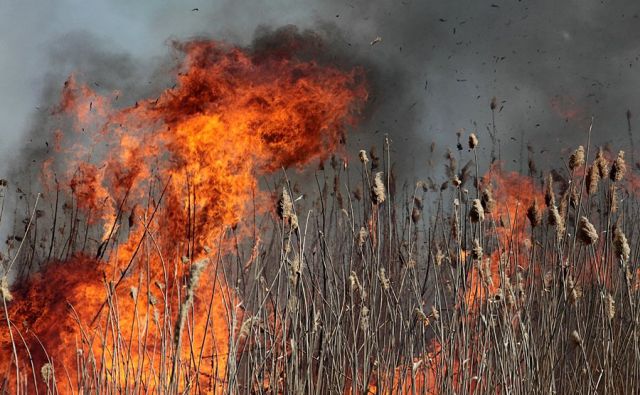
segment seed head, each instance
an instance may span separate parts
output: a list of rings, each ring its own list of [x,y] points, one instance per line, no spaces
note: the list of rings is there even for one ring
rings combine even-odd
[[[285,221],[290,223],[291,227],[295,229],[298,223],[296,215],[293,208],[293,202],[289,193],[286,187],[283,187],[277,206],[277,213],[281,220]]]
[[[472,132],[469,136],[468,144],[470,149],[473,150],[477,146],[479,142],[477,136],[473,133]]]
[[[572,305],[575,305],[582,296],[582,289],[578,286],[576,285],[574,280],[570,277],[567,281],[567,287],[569,291],[569,300]]]
[[[605,178],[608,172],[608,162],[604,155],[604,152],[602,147],[600,147],[596,156],[596,160],[595,158],[594,163],[598,170],[599,175],[600,179]]]
[[[437,308],[433,305],[431,307],[431,317],[435,320],[437,321],[440,317],[440,313]]]
[[[428,317],[426,315],[422,310],[421,308],[417,307],[414,310],[414,312],[419,320],[421,321],[426,325],[428,325],[429,321]]]
[[[473,243],[472,254],[472,258],[476,260],[478,260],[482,259],[483,254],[483,250],[481,245],[480,244],[478,239],[476,238]]]
[[[626,236],[620,228],[619,226],[615,226],[613,234],[613,241],[614,251],[617,258],[620,259],[622,264],[628,263],[630,255],[630,247],[627,240]]]
[[[378,274],[381,285],[384,290],[388,290],[390,287],[390,281],[386,274],[386,272],[384,268],[380,268]]]
[[[626,172],[626,165],[624,159],[624,151],[619,151],[618,155],[611,168],[610,174],[609,175],[611,180],[615,182],[622,180]]]
[[[377,172],[375,176],[374,181],[372,187],[371,193],[374,204],[379,204],[383,203],[386,199],[385,187],[382,178],[383,172]]]
[[[412,221],[414,224],[418,222],[420,218],[421,214],[421,210],[416,206],[414,206],[412,210]]]
[[[0,279],[0,298],[7,302],[12,302],[13,298],[12,294],[10,293],[8,279],[6,275],[1,278]]]
[[[580,346],[582,343],[582,339],[577,330],[573,330],[571,334],[571,339],[574,344],[574,346]]]
[[[598,238],[598,234],[595,228],[589,221],[587,217],[583,216],[579,222],[578,237],[585,245],[591,245],[597,242]]]
[[[570,157],[569,162],[569,167],[572,171],[584,164],[585,156],[584,148],[581,144],[574,152]]]
[[[365,306],[363,306],[360,312],[360,326],[363,332],[367,333],[369,328],[369,309]]]
[[[599,172],[596,163],[589,167],[587,171],[586,182],[586,189],[588,194],[591,195],[595,194],[597,191],[600,178]]]
[[[546,181],[545,186],[545,203],[547,207],[549,207],[554,204],[555,204],[555,195],[553,189],[553,179],[551,174],[549,174]]]
[[[484,221],[485,215],[483,207],[480,200],[478,199],[474,199],[469,213],[469,216],[472,222],[476,223],[479,222]]]
[[[445,256],[439,248],[436,250],[434,262],[436,266],[441,266],[442,263],[445,257]]]
[[[361,162],[365,165],[369,162],[369,158],[368,158],[366,150],[360,150],[359,153],[359,158]]]
[[[359,232],[358,233],[358,245],[361,249],[362,248],[366,241],[368,237],[368,232],[366,228],[365,227],[361,227]]]
[[[45,383],[50,383],[54,378],[54,372],[53,367],[51,363],[45,363],[41,368],[41,374],[42,378]]]
[[[492,192],[490,188],[485,188],[482,190],[481,197],[481,203],[485,213],[490,214],[494,211],[495,211],[496,203],[492,196]]]
[[[542,216],[538,206],[537,201],[535,198],[532,203],[529,207],[527,211],[527,217],[529,220],[532,228],[536,227],[540,224]]]
[[[615,306],[615,301],[613,297],[609,292],[605,298],[604,304],[606,317],[611,321],[615,316],[616,311]]]
[[[556,234],[557,240],[561,240],[564,229],[564,222],[563,218],[560,214],[557,207],[553,204],[548,210],[548,221],[549,225],[556,227]]]

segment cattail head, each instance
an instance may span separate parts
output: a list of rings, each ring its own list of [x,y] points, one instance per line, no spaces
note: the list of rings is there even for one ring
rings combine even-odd
[[[527,217],[529,220],[532,228],[536,227],[540,224],[542,216],[536,200],[535,198],[532,203],[529,207],[527,211]]]
[[[358,237],[357,238],[358,242],[358,246],[361,248],[363,247],[369,235],[367,230],[365,227],[361,227],[358,233]]]
[[[295,254],[289,263],[289,281],[292,289],[296,287],[299,279],[302,272],[302,261],[297,253]]]
[[[246,338],[250,336],[254,327],[259,326],[260,326],[260,318],[257,316],[252,316],[247,319],[242,323],[238,337],[242,339]]]
[[[630,254],[630,247],[627,239],[621,228],[616,225],[613,234],[613,240],[614,252],[616,256],[621,262],[624,266],[629,260]]]
[[[564,229],[564,219],[560,214],[557,207],[553,204],[548,210],[548,224],[556,228],[556,236],[557,240],[561,240]]]
[[[423,324],[427,325],[429,324],[429,320],[428,318],[421,308],[417,307],[414,310],[414,312],[418,320],[420,320]]]
[[[388,290],[390,287],[390,281],[386,274],[386,272],[384,268],[380,268],[378,274],[379,279],[381,285],[384,290]]]
[[[53,365],[50,363],[46,363],[41,367],[41,371],[40,371],[43,381],[48,384],[49,383],[53,380],[54,380],[54,372]]]
[[[350,287],[352,291],[358,290],[360,286],[358,278],[355,272],[353,271],[352,270],[348,279],[349,279]]]
[[[193,294],[201,275],[208,263],[208,259],[203,259],[193,264],[190,269],[190,274],[188,283],[187,294]]]
[[[578,286],[574,282],[573,278],[569,277],[567,281],[567,289],[568,287],[569,300],[572,305],[575,305],[579,300],[582,296],[582,289]]]
[[[584,148],[581,144],[573,153],[570,157],[569,160],[569,169],[574,170],[584,164],[585,157],[585,153]]]
[[[293,202],[290,194],[286,187],[283,187],[278,201],[277,208],[277,213],[280,219],[288,223],[295,229],[298,223],[296,214],[295,214],[293,206]]]
[[[586,189],[588,194],[591,195],[595,194],[597,192],[598,186],[600,179],[599,171],[595,163],[587,169],[586,183]]]
[[[369,158],[368,158],[366,150],[360,150],[359,153],[359,158],[361,162],[365,165],[369,162]]]
[[[490,214],[495,211],[496,203],[494,199],[493,198],[491,189],[489,187],[482,189],[481,198],[481,203],[485,213]]]
[[[431,307],[431,316],[434,320],[438,321],[440,317],[440,313],[437,308],[433,305]]]
[[[580,335],[577,330],[573,330],[571,334],[571,339],[575,347],[576,346],[580,346],[582,343],[582,339]]]
[[[552,271],[548,271],[544,274],[543,279],[544,290],[548,292],[550,291],[553,284],[553,279],[554,279]]]
[[[563,218],[566,218],[568,213],[570,196],[569,198],[569,188],[567,188],[563,194],[562,194],[558,209],[560,214]]]
[[[481,245],[480,244],[478,239],[476,238],[473,243],[472,254],[472,258],[476,260],[481,260],[483,255],[483,250]]]
[[[578,207],[580,197],[576,187],[572,184],[568,189],[568,196],[571,207],[576,208]]]
[[[613,297],[610,293],[608,293],[604,301],[604,307],[606,318],[611,321],[615,316],[616,311],[615,306],[615,301]]]
[[[369,319],[370,314],[369,309],[365,306],[363,306],[360,312],[360,327],[363,332],[368,333],[369,327]]]
[[[579,221],[578,232],[578,237],[583,243],[587,245],[591,245],[597,242],[598,238],[598,234],[595,228],[589,221],[587,217],[583,216]]]
[[[418,222],[421,216],[421,209],[416,206],[414,206],[412,210],[412,216],[411,214],[412,221],[414,224]]]
[[[611,170],[609,175],[611,180],[615,182],[622,180],[626,172],[626,166],[624,158],[624,151],[619,151],[618,155],[616,159],[611,167]]]
[[[474,199],[472,203],[471,208],[469,214],[471,221],[475,223],[480,222],[484,220],[485,216],[484,210],[480,200],[478,199]]]
[[[10,293],[8,279],[6,275],[1,278],[0,279],[0,298],[7,302],[12,302],[13,298],[12,294]]]
[[[435,251],[434,262],[436,266],[441,266],[445,256],[439,248]]]
[[[472,150],[476,148],[479,142],[477,136],[473,133],[472,132],[469,136],[468,144],[470,149]]]
[[[386,199],[386,195],[384,183],[382,179],[383,173],[378,171],[375,176],[371,191],[372,199],[375,204],[379,204],[383,203]]]
[[[493,112],[497,107],[497,98],[495,97],[494,96],[491,100],[490,104],[490,108]]]
[[[594,161],[594,165],[597,167],[599,175],[601,179],[607,176],[608,170],[608,162],[604,155],[604,152],[602,147],[600,147]]]
[[[554,204],[555,204],[555,195],[553,189],[553,178],[551,174],[549,174],[545,183],[545,191],[544,195],[545,201],[546,206],[549,207]]]

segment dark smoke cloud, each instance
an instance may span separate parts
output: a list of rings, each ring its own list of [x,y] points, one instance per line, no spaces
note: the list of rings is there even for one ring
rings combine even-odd
[[[47,151],[44,139],[49,125],[47,106],[54,104],[65,79],[72,72],[80,73],[86,81],[96,82],[96,90],[120,89],[123,93],[123,104],[158,92],[169,84],[166,77],[174,59],[166,44],[171,40],[204,36],[249,46],[256,36],[272,38],[277,27],[295,25],[301,35],[319,35],[325,44],[319,54],[350,65],[362,64],[370,78],[371,100],[363,121],[348,143],[351,151],[381,143],[386,133],[391,138],[394,157],[410,175],[426,176],[429,158],[440,164],[445,148],[455,149],[456,131],[478,131],[484,156],[489,158],[492,118],[489,104],[493,96],[497,97],[496,122],[501,157],[514,169],[526,168],[527,143],[531,143],[538,163],[559,163],[557,159],[579,143],[585,143],[589,117],[596,118],[592,143],[629,149],[631,137],[640,140],[640,77],[638,73],[640,50],[640,3],[631,0],[455,1],[347,1],[278,0],[266,2],[231,0],[210,4],[198,1],[167,3],[98,2],[87,7],[64,1],[48,8],[32,1],[14,5],[0,18],[6,44],[2,49],[5,74],[0,85],[12,88],[2,90],[3,117],[11,127],[2,132],[1,152],[6,159],[0,166],[0,176],[17,177],[29,167],[37,167]],[[30,72],[29,85],[19,85],[11,80]],[[430,158],[429,145],[436,142],[435,158]],[[630,110],[632,131],[628,131],[626,112]],[[19,59],[33,59],[27,65]],[[21,151],[19,162],[14,156]]]
[[[496,125],[501,157],[515,169],[526,167],[527,146],[530,142],[538,163],[554,162],[577,144],[586,142],[586,133],[591,115],[595,120],[592,142],[630,149],[630,141],[626,113],[630,109],[632,132],[640,127],[638,100],[638,58],[640,54],[639,3],[627,0],[601,1],[428,1],[407,0],[403,1],[338,1],[255,4],[244,2],[228,2],[211,10],[201,9],[209,23],[197,29],[240,42],[249,42],[256,25],[276,26],[290,23],[322,33],[334,49],[365,65],[372,79],[372,96],[368,117],[351,141],[353,148],[365,148],[373,142],[380,143],[385,132],[393,139],[394,151],[404,168],[420,175],[426,171],[430,143],[435,141],[439,160],[445,147],[455,148],[456,130],[477,131],[487,159],[490,151],[489,129],[493,123],[489,104],[493,96],[497,98]],[[171,20],[177,12],[175,8],[161,14],[159,24]],[[376,37],[383,40],[371,46]]]
[[[638,100],[637,58],[640,53],[639,3],[627,0],[601,1],[590,0],[556,1],[355,1],[345,2],[334,0],[320,2],[310,1],[225,1],[212,4],[197,2],[131,6],[129,2],[117,1],[102,5],[105,29],[97,40],[91,32],[93,19],[87,15],[84,30],[75,36],[63,33],[52,38],[47,51],[53,52],[45,68],[50,76],[60,77],[59,87],[65,73],[80,68],[88,77],[106,81],[117,80],[120,86],[131,88],[140,80],[140,70],[155,69],[148,58],[161,56],[166,38],[184,39],[196,35],[205,35],[248,45],[258,30],[294,24],[301,30],[312,29],[324,37],[333,52],[365,65],[371,74],[373,90],[369,117],[351,143],[365,145],[387,132],[391,137],[396,151],[418,171],[425,165],[428,144],[435,141],[440,148],[454,144],[456,130],[478,130],[483,148],[487,151],[489,143],[487,127],[491,123],[490,100],[495,95],[501,108],[496,120],[504,159],[519,159],[523,139],[556,155],[559,146],[572,145],[585,138],[585,119],[595,116],[594,138],[596,143],[629,144],[626,111],[631,110],[633,126]],[[578,118],[567,121],[550,107],[556,101],[563,110],[578,110]],[[109,35],[104,33],[110,22],[114,26]],[[378,35],[383,41],[369,45]],[[127,79],[133,80],[132,85],[122,84]]]

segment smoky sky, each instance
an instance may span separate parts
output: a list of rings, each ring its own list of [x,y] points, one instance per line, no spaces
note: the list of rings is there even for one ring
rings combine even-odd
[[[47,3],[31,0],[0,3],[0,115],[3,120],[0,135],[0,177],[14,174],[16,166],[39,166],[37,158],[29,158],[44,142],[49,111],[67,75],[74,72],[100,87],[117,88],[133,100],[161,89],[171,61],[168,41],[204,36],[246,46],[266,30],[293,25],[301,31],[311,30],[325,38],[329,51],[352,64],[361,64],[370,77],[371,95],[367,109],[356,131],[349,136],[349,149],[356,150],[380,142],[386,134],[392,140],[392,153],[403,168],[420,175],[433,154],[438,162],[447,147],[455,150],[456,132],[478,132],[485,156],[491,150],[488,131],[492,127],[491,98],[497,98],[495,123],[501,158],[517,170],[528,144],[541,164],[553,161],[585,140],[590,117],[594,118],[592,143],[630,150],[631,141],[640,129],[640,3],[631,0],[449,1],[340,1],[282,0],[253,2],[244,0],[153,2],[106,1],[84,2],[67,0]],[[435,143],[436,152],[430,153],[431,143]]]

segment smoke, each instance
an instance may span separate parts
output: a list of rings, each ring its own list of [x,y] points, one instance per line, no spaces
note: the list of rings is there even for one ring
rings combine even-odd
[[[332,49],[367,65],[374,78],[370,116],[353,143],[367,144],[386,133],[392,137],[394,150],[406,161],[412,158],[417,172],[425,165],[425,147],[433,141],[440,147],[451,146],[459,129],[477,130],[484,149],[489,150],[487,127],[491,125],[490,99],[495,96],[499,104],[496,125],[504,159],[518,159],[524,144],[529,142],[552,151],[585,138],[585,119],[595,116],[594,137],[597,143],[629,144],[626,110],[631,110],[633,128],[634,106],[638,101],[636,67],[640,32],[636,27],[640,5],[628,0],[604,2],[596,1],[488,2],[466,1],[428,2],[412,0],[398,1],[326,1],[321,3],[309,1],[226,1],[210,4],[199,2],[131,6],[128,2],[99,3],[100,22],[86,9],[68,2],[47,10],[28,3],[13,17],[35,14],[14,40],[32,36],[38,23],[55,34],[46,43],[46,55],[36,45],[15,45],[10,52],[26,51],[25,56],[48,60],[38,65],[45,87],[52,79],[79,69],[91,79],[134,79],[134,65],[162,55],[166,38],[184,39],[199,34],[246,45],[252,41],[258,27],[276,27],[292,24],[303,30],[311,29],[325,36]],[[8,148],[24,143],[16,129],[28,130],[29,111],[18,111],[19,119],[7,113],[5,117],[14,131]],[[28,88],[15,90],[32,104],[38,92]],[[561,115],[574,109],[578,119],[567,119]],[[22,21],[12,20],[7,25],[22,26]],[[46,106],[49,94],[38,101]],[[377,36],[383,40],[371,45]]]
[[[633,134],[640,126],[638,59],[640,55],[639,4],[630,0],[522,1],[481,2],[468,0],[429,2],[414,0],[390,1],[284,1],[257,2],[230,0],[210,4],[200,1],[165,3],[100,2],[84,6],[68,0],[49,6],[29,1],[7,7],[0,20],[3,36],[0,114],[4,123],[0,176],[12,181],[25,172],[35,173],[49,150],[49,114],[68,75],[74,72],[93,83],[97,92],[119,89],[123,106],[139,96],[149,96],[167,86],[165,74],[175,60],[166,45],[169,40],[205,36],[247,46],[257,37],[273,37],[273,29],[294,24],[303,36],[319,35],[325,44],[316,54],[351,65],[362,64],[370,79],[371,95],[368,110],[356,133],[349,135],[349,148],[353,152],[382,142],[385,134],[391,139],[392,155],[407,173],[421,177],[434,170],[426,166],[431,158],[437,164],[446,148],[455,149],[457,131],[476,132],[480,140],[480,152],[487,159],[491,150],[489,131],[494,127],[489,103],[496,96],[495,125],[500,145],[497,155],[515,170],[524,167],[529,143],[538,163],[556,163],[559,154],[567,158],[569,150],[585,140],[591,115],[595,119],[592,143],[629,148]],[[434,141],[437,150],[432,154],[428,148]],[[258,39],[256,45],[269,43]],[[635,154],[628,157],[635,164]]]

